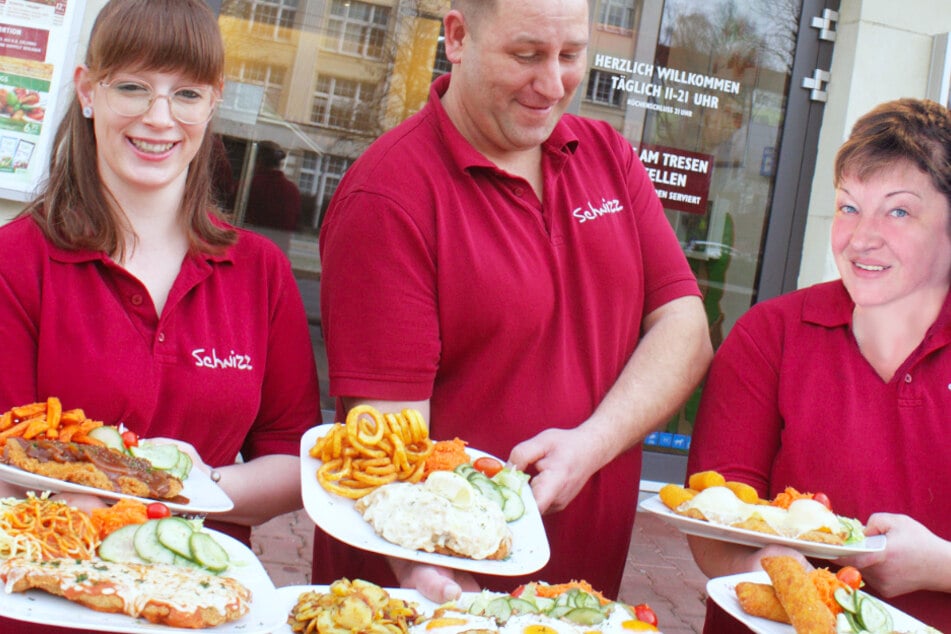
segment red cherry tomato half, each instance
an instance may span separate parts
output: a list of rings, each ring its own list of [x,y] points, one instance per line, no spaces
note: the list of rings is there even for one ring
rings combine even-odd
[[[862,585],[862,576],[859,570],[852,566],[845,566],[837,571],[836,575],[837,579],[845,584],[854,590],[859,589]]]
[[[480,457],[474,461],[473,466],[475,469],[481,472],[488,477],[492,477],[502,470],[503,464],[494,458],[488,457]]]
[[[159,519],[166,518],[171,516],[171,511],[164,503],[158,502],[154,502],[147,505],[146,510],[148,519]]]
[[[658,626],[658,620],[656,614],[648,604],[640,604],[635,606],[634,605],[635,616],[638,620],[654,626]]]
[[[832,505],[830,499],[825,493],[819,492],[814,494],[813,495],[813,499],[818,502],[824,505],[827,509],[832,510]]]
[[[124,444],[126,448],[137,446],[139,441],[138,437],[136,433],[130,430],[125,430],[127,431],[122,432],[121,437]]]

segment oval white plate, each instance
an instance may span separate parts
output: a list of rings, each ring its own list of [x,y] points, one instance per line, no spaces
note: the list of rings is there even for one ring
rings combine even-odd
[[[354,500],[328,493],[317,481],[316,473],[322,462],[310,456],[309,452],[318,438],[328,433],[333,424],[325,424],[309,429],[301,439],[301,462],[302,494],[305,510],[313,521],[323,530],[335,538],[357,548],[385,555],[461,570],[506,576],[514,576],[536,572],[549,561],[550,548],[538,508],[529,486],[523,487],[521,494],[526,509],[522,518],[508,525],[513,535],[511,552],[505,560],[476,560],[409,549],[392,543],[379,536],[354,507]],[[466,451],[474,459],[489,454],[467,447]]]
[[[199,630],[179,628],[153,624],[141,618],[137,619],[127,615],[98,612],[67,600],[38,590],[8,594],[0,589],[0,614],[8,618],[51,626],[112,632],[149,633],[160,632],[193,633]],[[238,580],[253,593],[249,612],[241,619],[216,627],[208,631],[238,634],[255,634],[277,631],[287,616],[282,604],[275,600],[276,590],[268,574],[252,551],[239,541],[220,532],[206,529],[227,552],[231,561],[231,566],[223,575]]]
[[[826,544],[770,534],[718,524],[677,514],[669,508],[656,495],[641,502],[639,509],[657,515],[677,528],[684,533],[734,543],[758,547],[775,544],[791,547],[809,557],[824,559],[831,559],[854,554],[878,551],[885,549],[885,535],[872,536],[858,543],[841,546]]]
[[[132,498],[145,502],[160,501],[167,505],[173,513],[197,514],[226,512],[233,508],[233,503],[229,496],[203,472],[194,468],[184,481],[181,495],[189,500],[188,504],[137,497],[119,492],[110,491],[64,481],[36,474],[5,464],[0,464],[0,480],[38,492],[47,491],[54,493],[82,493],[108,499]]]
[[[708,596],[732,616],[740,621],[757,634],[795,634],[794,628],[790,625],[750,615],[743,611],[736,596],[735,588],[738,583],[745,582],[769,584],[770,580],[766,572],[761,571],[714,578],[709,580],[706,586]],[[906,632],[925,632],[928,626],[909,615],[879,600],[882,605],[890,612],[896,630]]]

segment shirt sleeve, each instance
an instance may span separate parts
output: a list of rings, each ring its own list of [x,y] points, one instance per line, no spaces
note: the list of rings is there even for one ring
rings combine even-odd
[[[339,396],[368,397],[387,400],[425,400],[431,396],[440,353],[439,329],[436,302],[434,254],[423,232],[401,207],[384,196],[358,191],[346,196],[329,212],[320,237],[321,261],[325,273],[321,282],[321,313],[330,370],[330,393]]]
[[[276,290],[269,298],[271,315],[269,327],[267,361],[263,379],[260,408],[253,425],[242,447],[242,454],[246,461],[262,455],[275,454],[298,455],[300,448],[300,438],[306,430],[320,423],[318,379],[307,319],[301,296],[288,261],[281,257],[268,268],[272,277],[271,286]]]
[[[779,406],[779,369],[782,346],[780,333],[768,326],[766,312],[754,306],[733,328],[716,354],[705,384],[692,437],[686,474],[715,469],[727,479],[748,483],[756,488],[761,497],[768,497],[771,470],[778,451],[783,423]]]
[[[3,343],[3,352],[0,357],[0,413],[12,407],[36,401],[38,397],[36,380],[37,370],[38,327],[42,274],[38,267],[31,265],[37,260],[29,251],[9,248],[4,239],[0,244],[0,322],[0,339]]]

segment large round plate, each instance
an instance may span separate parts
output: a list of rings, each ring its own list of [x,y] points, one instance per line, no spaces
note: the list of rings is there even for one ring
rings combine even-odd
[[[732,616],[740,621],[757,634],[795,634],[794,628],[789,625],[750,615],[743,611],[736,596],[735,588],[738,583],[745,582],[769,584],[770,580],[768,574],[761,571],[714,578],[709,580],[706,587],[708,596]],[[920,633],[929,631],[925,624],[905,613],[885,603],[880,601],[892,616],[895,631]]]
[[[39,590],[30,590],[23,593],[7,593],[0,591],[0,614],[8,618],[51,626],[112,632],[146,633],[163,632],[195,633],[195,629],[186,629],[154,624],[122,614],[114,614],[98,612]],[[254,553],[241,542],[220,532],[206,529],[227,552],[231,561],[231,566],[223,575],[237,579],[252,592],[251,606],[248,614],[240,619],[208,630],[216,633],[255,634],[277,631],[287,618],[282,604],[275,600],[276,590],[269,576]]]
[[[291,634],[293,629],[286,623],[286,618],[290,614],[297,602],[300,595],[305,592],[320,592],[325,593],[329,591],[329,585],[296,585],[277,588],[275,602],[281,607],[285,620],[282,626],[273,630],[273,634]],[[417,604],[420,613],[427,616],[431,615],[438,605],[428,600],[416,590],[400,588],[384,588],[392,598],[400,599]]]
[[[229,511],[233,508],[233,503],[229,496],[208,475],[197,469],[192,469],[190,474],[183,482],[182,496],[188,499],[188,503],[177,503],[166,500],[157,500],[167,505],[171,511],[178,513],[195,514],[218,513]],[[79,493],[92,495],[107,499],[133,498],[148,502],[157,501],[146,498],[141,498],[119,492],[110,491],[64,481],[36,474],[5,464],[0,464],[0,480],[38,492],[47,491],[54,493]]]
[[[669,508],[656,495],[643,501],[639,508],[644,511],[657,515],[684,533],[728,542],[757,547],[761,547],[772,544],[784,545],[793,548],[806,556],[823,559],[833,559],[844,556],[883,550],[885,546],[885,535],[879,535],[870,537],[860,542],[843,546],[825,544],[738,528],[697,519],[677,514]]]
[[[550,548],[539,511],[529,486],[523,487],[521,495],[526,509],[522,518],[509,524],[513,537],[510,555],[505,560],[477,560],[408,549],[385,540],[379,536],[354,507],[354,501],[327,492],[317,481],[316,473],[322,462],[310,456],[309,452],[318,438],[328,433],[333,424],[325,424],[309,429],[301,439],[301,460],[302,494],[305,509],[312,520],[323,530],[335,538],[357,548],[399,558],[466,571],[507,576],[515,576],[534,572],[549,562]],[[467,447],[467,452],[475,459],[489,454]]]

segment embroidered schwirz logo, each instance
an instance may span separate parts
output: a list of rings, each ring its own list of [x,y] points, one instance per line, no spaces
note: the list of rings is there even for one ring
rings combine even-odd
[[[223,357],[218,356],[216,351],[213,347],[210,352],[203,348],[199,348],[192,351],[192,355],[196,362],[197,367],[216,369],[254,370],[250,355],[236,354],[233,349],[227,356]]]
[[[595,220],[607,214],[615,214],[625,209],[618,199],[608,200],[602,198],[600,206],[595,206],[595,204],[589,201],[586,208],[582,207],[575,208],[572,213],[575,218],[577,218],[579,223],[583,223],[591,220]]]

